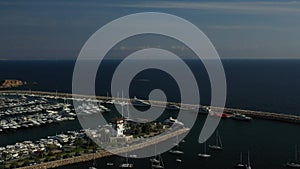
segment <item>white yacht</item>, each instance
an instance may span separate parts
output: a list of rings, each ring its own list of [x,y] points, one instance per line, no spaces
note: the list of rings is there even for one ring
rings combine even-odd
[[[106,163],[107,166],[114,166],[114,163],[110,162]]]
[[[133,164],[128,163],[124,163],[120,165],[119,168],[133,168]]]
[[[169,118],[165,120],[165,124],[166,123],[176,124],[184,126],[184,123],[183,123],[176,119],[172,117],[169,117]]]
[[[132,105],[140,107],[148,107],[152,105],[150,104],[149,101],[139,99],[135,96],[132,100]]]

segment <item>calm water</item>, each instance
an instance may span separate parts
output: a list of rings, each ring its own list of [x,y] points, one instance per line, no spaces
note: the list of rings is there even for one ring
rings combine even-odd
[[[249,123],[245,122],[235,121],[228,119],[222,121],[218,128],[224,146],[224,150],[219,152],[209,151],[212,155],[212,157],[208,159],[201,159],[197,157],[198,153],[203,151],[203,146],[197,142],[200,130],[204,121],[204,116],[199,116],[196,124],[191,132],[185,139],[188,142],[180,144],[180,146],[186,154],[177,156],[168,153],[164,153],[163,156],[164,163],[167,169],[185,169],[189,168],[194,169],[200,168],[209,169],[216,169],[223,168],[228,169],[233,168],[233,166],[239,159],[239,153],[243,151],[245,160],[247,151],[251,151],[251,161],[253,165],[253,168],[270,169],[279,168],[285,168],[284,165],[288,160],[294,158],[294,144],[300,142],[300,137],[297,133],[300,131],[300,126],[290,124],[268,121],[260,120],[256,119]],[[120,163],[124,162],[124,159],[119,157],[112,157],[108,158],[96,160],[98,168],[117,168]],[[137,169],[151,168],[149,159],[130,159],[130,161],[134,163]],[[77,164],[60,168],[69,168],[67,169],[76,168],[86,168],[93,163],[88,161],[87,163]],[[106,162],[114,162],[116,166],[114,167],[107,167]],[[216,142],[213,136],[208,142],[208,144]],[[180,158],[184,161],[180,164],[176,162],[176,158]],[[187,111],[187,116],[191,115]]]
[[[219,129],[225,149],[220,152],[211,152],[213,156],[205,160],[197,158],[197,153],[201,152],[203,147],[197,142],[198,136],[201,129],[204,117],[200,116],[192,131],[186,138],[187,142],[181,146],[185,153],[181,158],[183,162],[179,164],[175,162],[176,156],[167,153],[163,154],[164,163],[167,169],[180,168],[188,168],[192,169],[203,168],[211,169],[224,168],[233,168],[232,165],[238,161],[240,151],[244,152],[244,156],[246,159],[246,151],[251,150],[251,160],[254,168],[270,169],[279,168],[284,168],[283,165],[287,160],[293,158],[293,147],[295,143],[300,144],[300,136],[297,134],[300,130],[300,126],[291,124],[260,120],[256,119],[249,123],[234,121],[229,119],[223,120],[219,126]],[[296,114],[300,115],[300,111],[298,107],[300,104],[300,81],[299,77],[300,71],[300,60],[223,60],[224,68],[226,73],[228,88],[227,107],[234,107],[238,108]],[[72,71],[74,62],[68,61],[0,61],[0,79],[13,78],[18,78],[29,81],[36,81],[39,85],[29,87],[36,90],[55,91],[57,88],[59,92],[71,92]],[[141,72],[132,83],[131,88],[131,95],[146,98],[150,90],[154,88],[159,88],[166,92],[169,100],[178,100],[179,94],[175,91],[178,89],[172,78],[162,72],[155,70]],[[17,141],[37,139],[65,131],[80,128],[79,124],[75,122],[67,122],[62,124],[57,124],[46,127],[29,130],[21,130],[14,134],[0,135],[0,145],[12,144]],[[200,62],[191,61],[187,61],[198,81],[200,87],[201,99],[201,104],[209,104],[210,95],[210,89],[207,75],[203,67]],[[104,95],[109,91],[111,76],[118,61],[106,61],[99,70],[98,77],[96,81],[97,93]],[[117,157],[108,158],[97,160],[98,168],[119,168],[117,167],[106,167],[105,163],[113,161],[117,166],[124,159]],[[148,159],[135,159],[134,162],[137,169],[151,168],[150,163]],[[63,167],[61,168],[87,168],[92,162]],[[147,79],[146,82],[138,79]],[[212,137],[209,143],[215,139]]]
[[[299,114],[300,112],[298,105],[300,105],[300,65],[300,60],[235,60],[229,59],[223,61],[225,71],[227,80],[227,107],[232,107],[256,110],[262,110],[275,112]],[[41,90],[65,92],[71,92],[74,61],[0,61],[0,79],[14,78],[38,82],[38,86],[31,86],[32,89]],[[132,82],[131,89],[131,96],[135,95],[142,98],[147,98],[149,92],[154,88],[161,88],[166,94],[169,100],[178,100],[177,86],[169,76],[159,71],[143,71]],[[210,98],[210,86],[207,74],[200,61],[189,60],[186,61],[193,72],[198,82],[202,104],[209,104]],[[98,72],[98,78],[96,79],[97,93],[105,96],[110,89],[111,77],[119,61],[110,60],[106,60],[101,66]],[[139,80],[140,79],[147,79],[147,81]],[[170,64],[169,60],[165,62]]]

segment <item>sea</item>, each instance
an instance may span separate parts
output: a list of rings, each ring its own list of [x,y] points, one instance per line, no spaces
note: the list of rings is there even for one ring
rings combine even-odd
[[[198,139],[205,117],[200,115],[191,131],[180,146],[185,154],[179,156],[167,153],[161,154],[166,169],[221,169],[230,169],[240,159],[240,153],[243,153],[245,162],[247,158],[247,152],[249,151],[252,168],[271,169],[286,168],[285,163],[294,157],[294,144],[300,144],[299,125],[258,119],[254,119],[250,122],[234,121],[230,119],[222,120],[218,128],[224,147],[223,151],[208,151],[213,157],[206,159],[201,159],[196,155],[203,151],[203,144],[198,143]],[[227,84],[227,90],[226,107],[300,115],[300,77],[300,60],[294,59],[223,59],[222,61],[225,72]],[[0,79],[18,79],[30,82],[36,82],[20,88],[24,90],[34,90],[72,93],[72,78],[75,61],[71,60],[40,60],[30,61],[20,60],[16,61],[0,60]],[[180,101],[180,94],[178,85],[175,79],[166,72],[155,69],[140,71],[132,80],[129,89],[129,95],[148,100],[150,92],[154,89],[161,89],[167,97],[168,101]],[[64,122],[41,128],[25,129],[12,133],[0,134],[0,146],[26,140],[34,140],[70,130],[75,130],[81,128],[78,122]],[[197,60],[184,60],[191,70],[199,86],[201,104],[209,106],[211,98],[211,89],[208,75],[201,61]],[[99,67],[95,83],[97,95],[110,95],[110,86],[112,77],[116,68],[122,60],[114,60],[103,60]],[[116,156],[96,160],[97,168],[117,168],[120,163],[124,162],[124,158]],[[152,168],[148,159],[128,159],[134,163],[134,168],[139,169]],[[92,165],[92,161],[61,167],[61,169],[84,169]],[[213,135],[207,142],[212,144],[215,139]],[[116,166],[107,166],[106,162],[113,162]],[[167,64],[173,64],[168,60],[159,60]],[[181,163],[176,162],[177,157],[181,159]]]

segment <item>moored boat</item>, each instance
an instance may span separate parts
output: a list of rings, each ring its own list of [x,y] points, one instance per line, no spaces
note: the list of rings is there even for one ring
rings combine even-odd
[[[139,99],[136,97],[134,97],[131,102],[131,103],[133,106],[142,107],[148,107],[152,105],[148,102],[149,101]]]
[[[235,168],[245,168],[246,166],[243,162],[242,155],[242,151],[240,154],[240,158],[239,162],[234,165]]]
[[[232,117],[232,119],[236,120],[245,121],[251,121],[252,119],[252,118],[242,114],[238,113],[234,113]]]
[[[222,150],[223,148],[223,147],[222,143],[221,138],[218,131],[216,131],[216,144],[212,145],[209,145],[209,148],[215,150]]]

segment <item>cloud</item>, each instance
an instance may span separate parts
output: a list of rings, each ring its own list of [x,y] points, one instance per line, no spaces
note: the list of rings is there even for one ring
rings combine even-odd
[[[206,27],[210,29],[221,30],[251,30],[251,31],[258,30],[266,30],[271,31],[269,30],[276,31],[285,31],[285,32],[290,28],[282,27],[275,27],[271,25],[257,25],[251,24],[253,25],[210,25]]]
[[[270,13],[274,14],[293,13],[300,13],[300,3],[297,1],[293,1],[287,2],[289,1],[279,2],[259,2],[261,1],[253,2],[185,2],[187,1],[181,2],[177,1],[173,2],[169,1],[170,2],[162,1],[156,1],[154,2],[145,2],[126,4],[106,4],[112,7],[118,7],[141,8],[145,8],[168,9],[179,9],[212,10],[224,10],[232,12],[258,13],[266,13],[264,14]]]
[[[13,1],[0,1],[0,5],[5,6],[21,6],[25,5],[36,6],[45,6],[68,7],[81,7],[79,8],[88,7],[98,8],[109,7],[140,8],[163,9],[179,9],[202,10],[219,10],[231,12],[250,13],[276,14],[296,13],[300,13],[300,1],[281,1],[277,2],[255,1],[241,1],[235,2],[231,1],[221,2],[205,2],[183,1],[167,1],[159,0],[157,1],[118,1],[114,3],[107,1],[89,1],[88,3],[84,3],[80,1],[47,1],[43,2],[35,1],[17,2]]]

